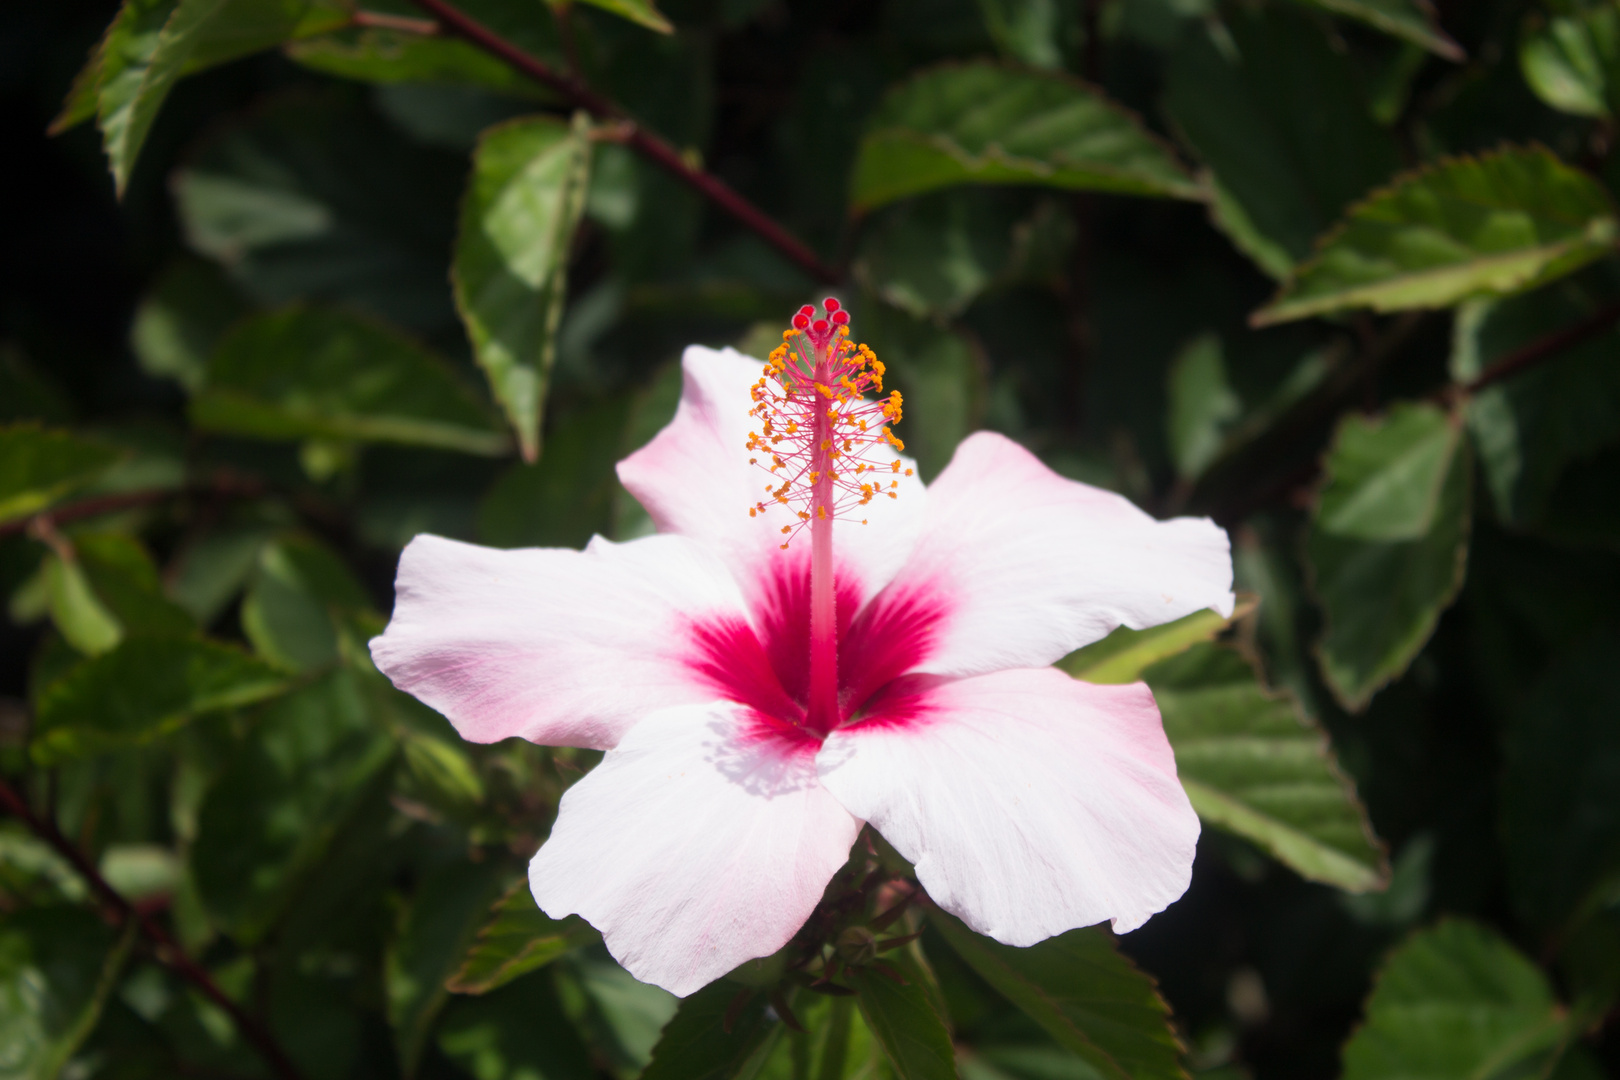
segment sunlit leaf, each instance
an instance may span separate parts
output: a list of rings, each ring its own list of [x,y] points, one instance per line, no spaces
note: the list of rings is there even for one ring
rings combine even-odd
[[[1018,71],[984,63],[970,63],[927,70],[890,92],[871,122],[855,165],[852,200],[858,210],[869,210],[899,198],[958,184],[1027,184],[1164,197],[1199,198],[1201,193],[1167,148],[1129,115],[1092,89],[1060,75]]]
[[[1303,0],[1301,1],[1368,24],[1396,37],[1415,43],[1448,60],[1459,61],[1464,58],[1463,50],[1438,25],[1433,7],[1429,0]]]
[[[1366,1003],[1365,1019],[1344,1048],[1344,1080],[1384,1080],[1401,1075],[1457,1079],[1547,1074],[1569,1032],[1569,1020],[1539,969],[1496,933],[1476,923],[1453,918],[1416,935],[1389,956]]]
[[[537,908],[527,882],[523,880],[513,884],[490,912],[460,968],[448,979],[447,986],[453,992],[463,994],[483,994],[550,963],[558,957],[598,938],[596,931],[575,915],[562,920],[552,920]]]
[[[80,652],[89,655],[100,655],[115,647],[124,637],[123,627],[117,618],[96,595],[77,559],[53,552],[48,558],[45,570],[52,621],[68,643]]]
[[[1400,164],[1393,138],[1375,123],[1358,89],[1358,75],[1350,58],[1333,49],[1310,18],[1271,6],[1264,11],[1237,9],[1225,23],[1229,35],[1218,42],[1201,23],[1188,26],[1169,62],[1165,104],[1176,126],[1210,170],[1212,219],[1266,272],[1279,279],[1310,252],[1313,241],[1334,223],[1347,205],[1394,174]]]
[[[1258,326],[1357,308],[1387,311],[1448,306],[1474,297],[1513,294],[1562,277],[1613,250],[1620,231],[1609,196],[1595,179],[1561,162],[1544,148],[1508,148],[1474,157],[1449,158],[1403,177],[1353,207],[1343,222],[1319,241],[1317,255],[1299,267],[1271,303],[1250,318]]]
[[[168,733],[204,712],[254,703],[281,692],[285,685],[283,675],[231,646],[195,638],[129,637],[111,651],[86,661],[45,689],[40,699],[32,752],[36,763],[49,764],[145,742]]]
[[[1350,710],[1362,709],[1378,689],[1401,674],[1421,649],[1463,583],[1471,516],[1471,457],[1454,418],[1430,405],[1398,404],[1385,418],[1346,417],[1324,462],[1326,479],[1312,517],[1306,552],[1326,623],[1319,649],[1323,675],[1337,698]]]
[[[331,309],[296,307],[252,317],[233,328],[210,361],[205,388],[191,401],[191,416],[198,427],[268,439],[316,439],[395,442],[487,455],[500,455],[510,445],[481,405],[441,360],[399,332],[349,313]]]
[[[1141,630],[1119,627],[1102,640],[1071,653],[1056,665],[1075,677],[1097,684],[1123,684],[1139,681],[1147,668],[1160,660],[1184,651],[1195,644],[1212,640],[1228,627],[1254,610],[1256,603],[1254,595],[1240,596],[1231,618],[1226,618],[1210,608],[1161,625]]]
[[[583,0],[581,1],[614,14],[662,34],[672,34],[674,29],[670,22],[656,7],[653,0]]]
[[[1143,677],[1151,687],[1176,757],[1177,774],[1202,820],[1249,839],[1306,878],[1357,892],[1380,888],[1388,881],[1389,867],[1350,781],[1340,770],[1321,729],[1307,721],[1290,696],[1263,688],[1250,662],[1233,649],[1209,644],[1198,644],[1147,669]]]
[[[48,507],[66,495],[89,484],[115,464],[122,455],[114,448],[84,439],[68,432],[28,423],[0,425],[0,522],[27,516]]]
[[[1021,1009],[1061,1045],[1081,1057],[1107,1080],[1186,1080],[1180,1064],[1181,1045],[1168,1023],[1169,1009],[1150,979],[1117,950],[1113,935],[1103,927],[1077,929],[1027,948],[1010,947],[974,933],[952,918],[936,910],[928,918],[966,962],[994,988]]]
[[[540,419],[556,347],[556,332],[562,314],[569,249],[583,209],[589,174],[590,144],[584,128],[543,117],[508,122],[485,133],[475,153],[472,178],[463,203],[453,268],[456,301],[479,362],[517,435],[525,459],[533,462],[539,453]]]
[[[1528,31],[1520,41],[1519,60],[1526,81],[1543,101],[1554,108],[1580,116],[1603,117],[1612,115],[1620,98],[1620,10],[1611,5],[1600,5],[1566,14],[1551,15],[1544,23]]]

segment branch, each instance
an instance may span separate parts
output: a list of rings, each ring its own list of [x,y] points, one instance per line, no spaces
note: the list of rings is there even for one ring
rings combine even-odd
[[[600,120],[614,121],[619,140],[677,177],[743,224],[812,276],[827,284],[838,284],[843,276],[823,263],[814,252],[718,178],[689,164],[674,147],[630,119],[624,110],[577,79],[557,71],[506,40],[444,0],[412,0],[416,5],[435,17],[444,32],[457,36],[553,91]]]
[[[157,504],[175,498],[186,496],[216,497],[220,496],[253,497],[265,493],[264,485],[251,479],[222,475],[210,484],[188,486],[181,488],[158,488],[91,498],[19,519],[0,523],[0,537],[35,529],[37,522],[60,525],[80,520]]]
[[[1577,323],[1546,335],[1516,350],[1493,364],[1472,380],[1460,387],[1448,388],[1452,393],[1473,394],[1482,389],[1532,368],[1579,343],[1602,333],[1620,320],[1620,302],[1616,302]]]
[[[280,1048],[267,1028],[257,1019],[247,1013],[217,985],[207,971],[188,956],[152,916],[139,910],[107,882],[87,857],[50,822],[37,817],[20,794],[4,780],[0,780],[0,807],[16,817],[67,860],[116,915],[121,926],[133,919],[139,929],[153,944],[158,959],[189,982],[230,1016],[244,1037],[260,1054],[276,1076],[284,1080],[301,1080],[300,1074]]]

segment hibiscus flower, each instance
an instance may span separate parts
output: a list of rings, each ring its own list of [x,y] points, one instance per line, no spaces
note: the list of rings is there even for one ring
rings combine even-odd
[[[802,927],[867,822],[910,862],[932,902],[993,939],[1019,947],[1102,920],[1131,931],[1186,891],[1199,830],[1147,686],[1096,686],[1075,680],[1049,665],[1119,626],[1146,628],[1210,607],[1229,615],[1233,603],[1228,537],[1207,519],[1154,520],[1121,496],[1060,477],[1007,437],[973,434],[926,488],[891,430],[901,400],[870,395],[882,386],[882,363],[848,341],[844,314],[829,300],[830,319],[805,310],[766,366],[730,350],[687,349],[682,399],[673,422],[618,467],[620,480],[650,513],[658,534],[617,544],[597,537],[584,549],[495,550],[432,536],[416,537],[401,556],[393,620],[371,647],[378,668],[477,743],[519,737],[543,744],[607,750],[600,764],[564,794],[552,832],[530,865],[535,900],[553,918],[578,913],[600,930],[611,953],[634,976],[684,996],[749,960],[777,952]]]

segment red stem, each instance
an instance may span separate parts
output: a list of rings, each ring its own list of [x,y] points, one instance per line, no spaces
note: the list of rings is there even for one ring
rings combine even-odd
[[[674,147],[628,118],[623,109],[576,79],[559,72],[507,41],[444,0],[412,0],[419,7],[433,15],[446,30],[499,59],[521,73],[550,88],[599,119],[617,121],[616,137],[699,192],[817,279],[835,285],[842,276],[822,262],[815,253],[719,179],[690,165]]]
[[[1599,310],[1584,320],[1533,341],[1494,363],[1461,389],[1467,393],[1472,393],[1517,374],[1552,356],[1601,333],[1620,320],[1620,301]]]
[[[206,970],[189,957],[150,914],[140,911],[107,882],[87,857],[50,822],[37,817],[19,793],[4,780],[0,780],[0,806],[23,822],[34,833],[49,844],[72,865],[116,916],[119,924],[124,926],[132,918],[141,932],[154,944],[157,959],[186,979],[230,1016],[247,1041],[253,1045],[277,1077],[283,1080],[301,1080],[300,1075],[266,1028],[220,989]]]
[[[819,390],[832,384],[832,360],[839,338],[835,335],[818,354],[813,380],[813,472],[817,476],[812,486],[811,515],[812,558],[811,565],[810,678],[807,723],[811,730],[824,734],[836,728],[839,722],[837,654],[838,648],[833,558],[834,462],[831,451],[834,435],[829,415],[829,400]]]

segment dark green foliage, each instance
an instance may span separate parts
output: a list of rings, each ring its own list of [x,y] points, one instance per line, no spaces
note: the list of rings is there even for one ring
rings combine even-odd
[[[8,217],[0,281],[0,1079],[281,1078],[272,1043],[304,1080],[1464,1080],[1593,1080],[1620,1068],[1620,377],[1620,8],[1611,0],[609,0],[446,0],[510,49],[441,23],[438,0],[59,0],[0,5]],[[1134,933],[1086,926],[1022,949],[977,934],[919,892],[914,869],[869,827],[799,937],[682,1000],[630,977],[587,921],[541,912],[522,872],[598,751],[470,741],[375,669],[367,645],[386,626],[400,548],[423,531],[506,549],[633,541],[654,528],[614,470],[674,416],[690,343],[766,355],[798,305],[833,294],[906,400],[898,433],[930,483],[978,428],[1012,435],[1060,473],[1123,494],[1156,517],[1208,514],[1231,535],[1238,609],[1109,635],[1058,662],[1074,678],[1151,688],[1182,785],[1204,826],[1190,889]],[[98,881],[138,906],[137,926]]]

